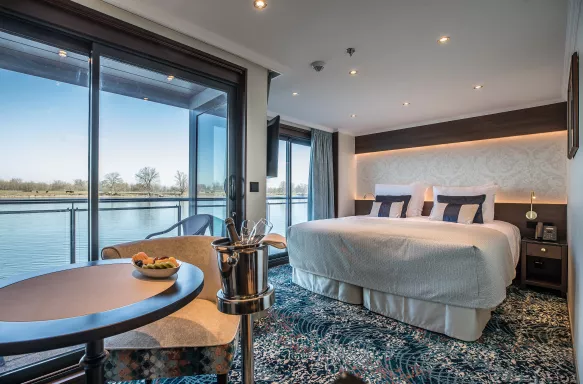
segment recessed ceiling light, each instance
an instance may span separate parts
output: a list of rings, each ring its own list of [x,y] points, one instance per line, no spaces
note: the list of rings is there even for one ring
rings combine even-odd
[[[58,55],[61,57],[67,57],[67,52],[63,50],[59,50]]]
[[[403,102],[403,106],[409,106],[410,104],[410,102]]]
[[[349,74],[353,76],[358,74],[358,71],[356,70],[351,70],[350,69]]]
[[[355,114],[351,114],[350,116],[351,118],[355,118],[358,116]]]
[[[266,8],[267,7],[267,3],[266,0],[254,0],[253,4],[255,8],[261,10]]]
[[[438,43],[443,44],[445,44],[450,41],[450,37],[448,36],[443,36],[438,39]]]
[[[144,97],[143,100],[148,101],[149,99],[150,98]]]
[[[171,81],[176,77],[172,75],[168,75],[167,80],[169,81]]]
[[[292,96],[296,96],[300,94],[298,92],[294,92],[293,91]]]
[[[475,85],[473,88],[476,90],[482,89],[483,87],[483,85]]]

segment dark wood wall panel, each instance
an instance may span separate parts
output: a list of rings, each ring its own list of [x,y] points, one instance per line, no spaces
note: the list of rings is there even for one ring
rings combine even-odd
[[[373,134],[355,137],[355,154],[426,146],[498,138],[566,130],[567,102],[553,104],[507,112],[469,118]]]
[[[292,138],[309,141],[311,140],[311,131],[295,127],[280,123],[280,136],[290,137]]]
[[[339,133],[334,131],[332,140],[333,146],[333,171],[334,193],[334,217],[338,217],[338,211],[339,213],[338,204],[338,198],[339,168],[338,170],[339,162]]]
[[[47,25],[81,37],[87,37],[91,40],[106,44],[114,43],[117,47],[124,48],[165,61],[184,66],[194,72],[198,72],[202,75],[213,76],[233,83],[244,84],[246,80],[246,69],[240,66],[173,40],[167,38],[100,12],[68,0],[18,0],[0,1],[0,12],[35,21],[40,24]]]
[[[567,204],[535,204],[533,208],[538,215],[537,220],[529,223],[525,216],[526,212],[530,210],[530,204],[526,203],[495,203],[495,219],[511,223],[517,226],[520,230],[522,236],[534,237],[534,228],[528,228],[538,221],[549,222],[557,226],[559,239],[566,239],[567,231]],[[355,215],[367,215],[371,211],[373,200],[355,200]],[[433,202],[425,202],[424,205],[422,215],[429,216]]]

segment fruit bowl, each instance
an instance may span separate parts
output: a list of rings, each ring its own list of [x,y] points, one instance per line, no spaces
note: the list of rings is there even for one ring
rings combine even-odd
[[[132,264],[138,272],[145,276],[153,278],[167,278],[175,274],[180,268],[181,262],[172,257],[162,256],[164,257],[150,257],[144,252],[140,252],[132,256]]]
[[[152,268],[144,268],[139,266],[132,262],[132,264],[137,271],[143,275],[152,278],[167,278],[177,273],[181,266],[181,262],[177,261],[179,267],[171,268],[156,269]]]

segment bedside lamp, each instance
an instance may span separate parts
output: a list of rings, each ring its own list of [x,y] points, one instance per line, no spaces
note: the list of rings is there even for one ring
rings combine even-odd
[[[374,198],[372,199],[375,199],[375,195],[371,193],[365,193],[363,197],[363,200],[366,200],[368,195],[370,195]]]
[[[530,212],[529,210],[526,214],[526,218],[529,220],[534,220],[537,218],[537,214],[533,209],[533,200],[537,199],[536,198],[535,193],[534,191],[531,191],[530,204]]]

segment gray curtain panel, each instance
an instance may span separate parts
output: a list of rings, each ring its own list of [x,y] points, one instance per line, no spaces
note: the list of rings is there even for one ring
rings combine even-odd
[[[308,220],[314,220],[334,218],[334,194],[333,161],[332,133],[314,129],[312,129],[311,142],[311,152],[309,182],[308,205]]]

